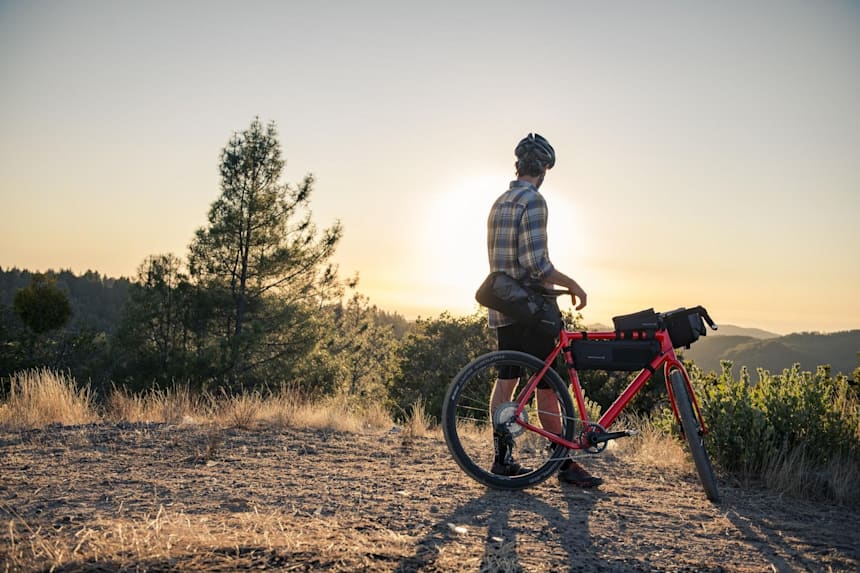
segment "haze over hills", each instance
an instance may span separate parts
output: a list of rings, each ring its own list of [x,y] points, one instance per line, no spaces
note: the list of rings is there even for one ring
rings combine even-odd
[[[826,334],[814,333],[795,333],[784,336],[756,337],[747,335],[710,333],[682,352],[684,358],[692,360],[705,371],[721,371],[721,360],[733,361],[733,370],[736,374],[743,365],[754,371],[761,368],[776,374],[798,362],[803,370],[815,371],[819,365],[830,365],[833,373],[842,373],[850,376],[860,365],[860,329]]]
[[[732,325],[726,325],[718,324],[718,331],[708,330],[708,336],[741,336],[759,339],[766,339],[777,338],[782,335],[757,328],[743,327]]]

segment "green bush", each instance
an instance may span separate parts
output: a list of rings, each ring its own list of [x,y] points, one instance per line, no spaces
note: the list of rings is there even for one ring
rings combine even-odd
[[[857,484],[860,472],[860,402],[848,379],[842,375],[832,376],[829,367],[819,367],[815,373],[804,371],[797,365],[777,375],[758,369],[758,381],[752,382],[748,371],[743,367],[738,378],[733,377],[731,362],[723,362],[720,376],[713,374],[703,375],[702,370],[692,367],[691,376],[710,432],[708,446],[715,462],[724,470],[744,478],[761,479],[769,483],[784,483],[790,489],[828,494],[848,483]],[[844,496],[860,500],[860,486],[855,485]],[[843,484],[833,483],[835,473]],[[845,478],[846,468],[851,478]]]

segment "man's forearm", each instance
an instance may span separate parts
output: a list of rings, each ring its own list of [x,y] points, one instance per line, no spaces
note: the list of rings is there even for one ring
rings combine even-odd
[[[562,273],[555,268],[547,278],[547,282],[564,287],[571,292],[572,301],[576,310],[580,310],[586,306],[587,302],[587,295],[585,292],[575,280]]]
[[[573,279],[569,277],[557,269],[554,268],[552,272],[547,276],[546,282],[566,288],[573,291],[581,291],[582,289],[578,283]]]

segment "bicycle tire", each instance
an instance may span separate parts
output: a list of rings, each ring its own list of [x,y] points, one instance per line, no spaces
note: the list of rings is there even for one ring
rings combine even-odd
[[[689,388],[683,376],[677,369],[670,373],[670,380],[681,424],[681,429],[694,462],[699,477],[708,499],[714,502],[720,502],[720,495],[711,463],[704,442],[704,437],[701,426],[694,410]]]
[[[514,429],[522,432],[513,439],[513,448],[521,465],[533,468],[529,473],[517,476],[504,476],[495,474],[490,471],[494,458],[492,435],[493,430],[489,412],[490,398],[499,367],[512,366],[523,369],[519,389],[533,374],[544,368],[544,362],[529,354],[512,351],[497,351],[480,356],[468,364],[455,376],[446,393],[442,414],[443,433],[450,453],[463,471],[478,482],[495,489],[520,490],[540,483],[550,477],[567,456],[567,449],[562,445],[552,443],[541,435],[517,425]],[[567,386],[553,369],[549,369],[543,379],[553,392],[558,404],[558,411],[562,424],[562,437],[572,441],[577,418]],[[539,420],[548,411],[540,412],[536,410],[536,397],[532,395],[526,413]]]

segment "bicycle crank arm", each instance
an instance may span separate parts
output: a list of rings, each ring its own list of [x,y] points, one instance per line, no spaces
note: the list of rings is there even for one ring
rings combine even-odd
[[[623,431],[599,433],[590,437],[590,441],[594,443],[604,443],[618,438],[627,437],[638,435],[639,432],[635,430],[623,430]]]

